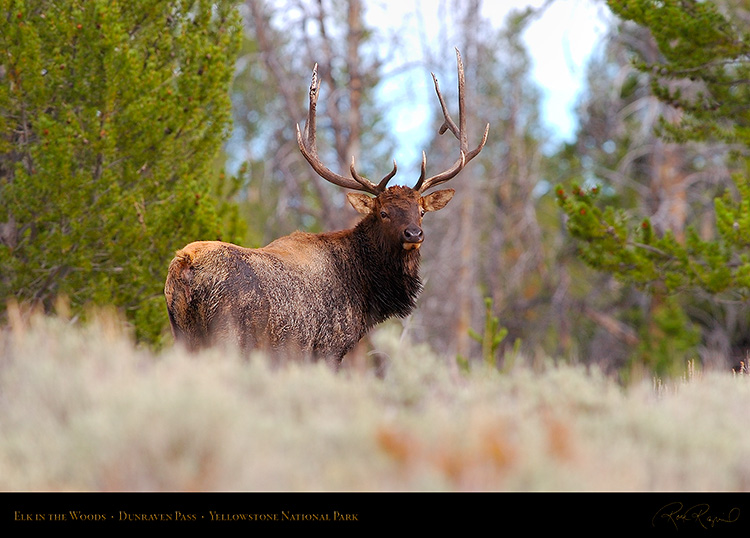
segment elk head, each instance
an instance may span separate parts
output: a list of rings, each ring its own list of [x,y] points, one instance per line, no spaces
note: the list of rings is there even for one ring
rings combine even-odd
[[[350,204],[360,213],[383,221],[385,233],[389,235],[390,244],[399,244],[406,250],[419,249],[424,237],[421,225],[422,218],[426,212],[439,210],[449,202],[455,192],[452,188],[425,194],[426,191],[455,177],[483,148],[488,137],[489,123],[485,128],[481,142],[474,150],[469,150],[466,128],[464,97],[465,78],[461,55],[456,48],[458,76],[459,120],[458,126],[451,118],[440,90],[436,76],[432,74],[436,92],[445,119],[439,130],[439,135],[449,131],[459,140],[459,156],[450,168],[426,179],[426,154],[422,152],[421,175],[413,188],[396,186],[388,188],[387,184],[396,174],[398,168],[394,159],[392,170],[376,185],[356,172],[354,156],[351,161],[350,170],[351,178],[340,175],[327,168],[319,159],[316,144],[316,109],[320,86],[316,63],[313,69],[311,86],[309,92],[309,112],[303,133],[297,125],[297,141],[302,154],[319,176],[336,185],[364,193],[348,193],[347,197]]]
[[[402,248],[408,250],[419,249],[424,238],[424,234],[421,226],[422,218],[426,212],[439,210],[449,202],[455,191],[451,189],[445,189],[423,196],[418,191],[405,187],[391,187],[374,198],[362,193],[348,193],[347,197],[350,204],[360,213],[364,215],[373,215],[377,219],[382,222],[389,244],[401,244]]]

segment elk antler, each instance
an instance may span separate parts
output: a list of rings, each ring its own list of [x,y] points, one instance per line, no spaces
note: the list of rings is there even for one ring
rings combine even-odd
[[[324,179],[341,187],[368,192],[376,196],[385,190],[389,181],[398,172],[395,160],[393,162],[393,169],[376,185],[356,172],[354,157],[352,159],[350,167],[351,179],[338,174],[327,168],[321,161],[317,153],[316,140],[316,109],[320,86],[317,70],[317,62],[313,68],[312,79],[309,94],[309,111],[304,130],[304,138],[297,124],[297,139],[300,151],[318,175]]]
[[[464,93],[465,81],[464,70],[460,52],[456,49],[458,75],[459,121],[458,127],[448,113],[447,107],[439,88],[437,77],[432,73],[435,88],[444,116],[444,121],[439,130],[440,136],[449,129],[460,142],[460,156],[451,168],[429,178],[425,180],[426,170],[426,157],[423,151],[420,177],[414,189],[421,193],[456,176],[470,160],[474,158],[483,148],[487,140],[489,128],[489,122],[486,126],[481,142],[474,150],[469,151],[467,134],[465,126],[466,120],[464,114]]]
[[[353,156],[350,167],[351,179],[333,172],[321,162],[317,152],[316,141],[316,109],[320,86],[316,63],[313,69],[312,78],[309,94],[309,111],[303,134],[297,124],[297,140],[301,153],[320,177],[336,185],[377,195],[385,190],[389,181],[398,172],[395,160],[393,162],[393,169],[376,185],[358,174],[355,168],[355,161]],[[436,76],[432,74],[436,91],[444,116],[444,122],[438,132],[442,135],[449,129],[460,142],[460,155],[456,162],[447,170],[426,179],[426,157],[423,151],[420,177],[414,189],[421,193],[456,176],[470,160],[474,158],[483,148],[487,140],[489,128],[487,123],[481,143],[473,150],[469,152],[464,113],[464,91],[465,83],[464,70],[460,52],[456,48],[458,70],[459,118],[458,127],[450,116],[440,90]]]

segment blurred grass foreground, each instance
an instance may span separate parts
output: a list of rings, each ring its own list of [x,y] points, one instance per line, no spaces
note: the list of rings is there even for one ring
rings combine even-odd
[[[446,361],[426,349],[404,344],[388,326],[375,333],[375,344],[388,356],[385,376],[351,370],[334,374],[322,364],[294,364],[275,368],[259,357],[249,361],[216,351],[192,357],[175,348],[156,353],[136,348],[117,322],[104,316],[84,326],[41,315],[24,318],[11,308],[11,322],[0,330],[0,491],[637,491],[690,490],[733,491],[750,489],[750,378],[746,375],[695,373],[671,384],[644,383],[625,388],[599,374],[574,366],[515,367],[509,374],[479,367],[456,376]]]

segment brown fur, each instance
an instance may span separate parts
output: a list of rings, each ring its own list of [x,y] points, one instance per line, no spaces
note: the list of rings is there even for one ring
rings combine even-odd
[[[364,217],[353,229],[320,234],[297,232],[278,239],[263,248],[251,249],[216,241],[202,241],[191,243],[177,252],[169,267],[164,291],[174,338],[192,350],[218,344],[237,346],[242,350],[263,349],[276,355],[286,354],[325,359],[337,365],[372,326],[392,316],[404,317],[412,311],[422,286],[419,277],[419,249],[422,239],[421,223],[423,212],[442,209],[454,194],[450,189],[423,196],[413,189],[398,186],[389,188],[376,198],[350,192],[349,201]]]

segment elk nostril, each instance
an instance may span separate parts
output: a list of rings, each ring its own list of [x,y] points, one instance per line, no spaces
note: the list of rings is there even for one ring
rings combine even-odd
[[[415,227],[410,227],[404,230],[404,239],[406,242],[415,243],[423,241],[423,232],[421,228],[414,226]]]

